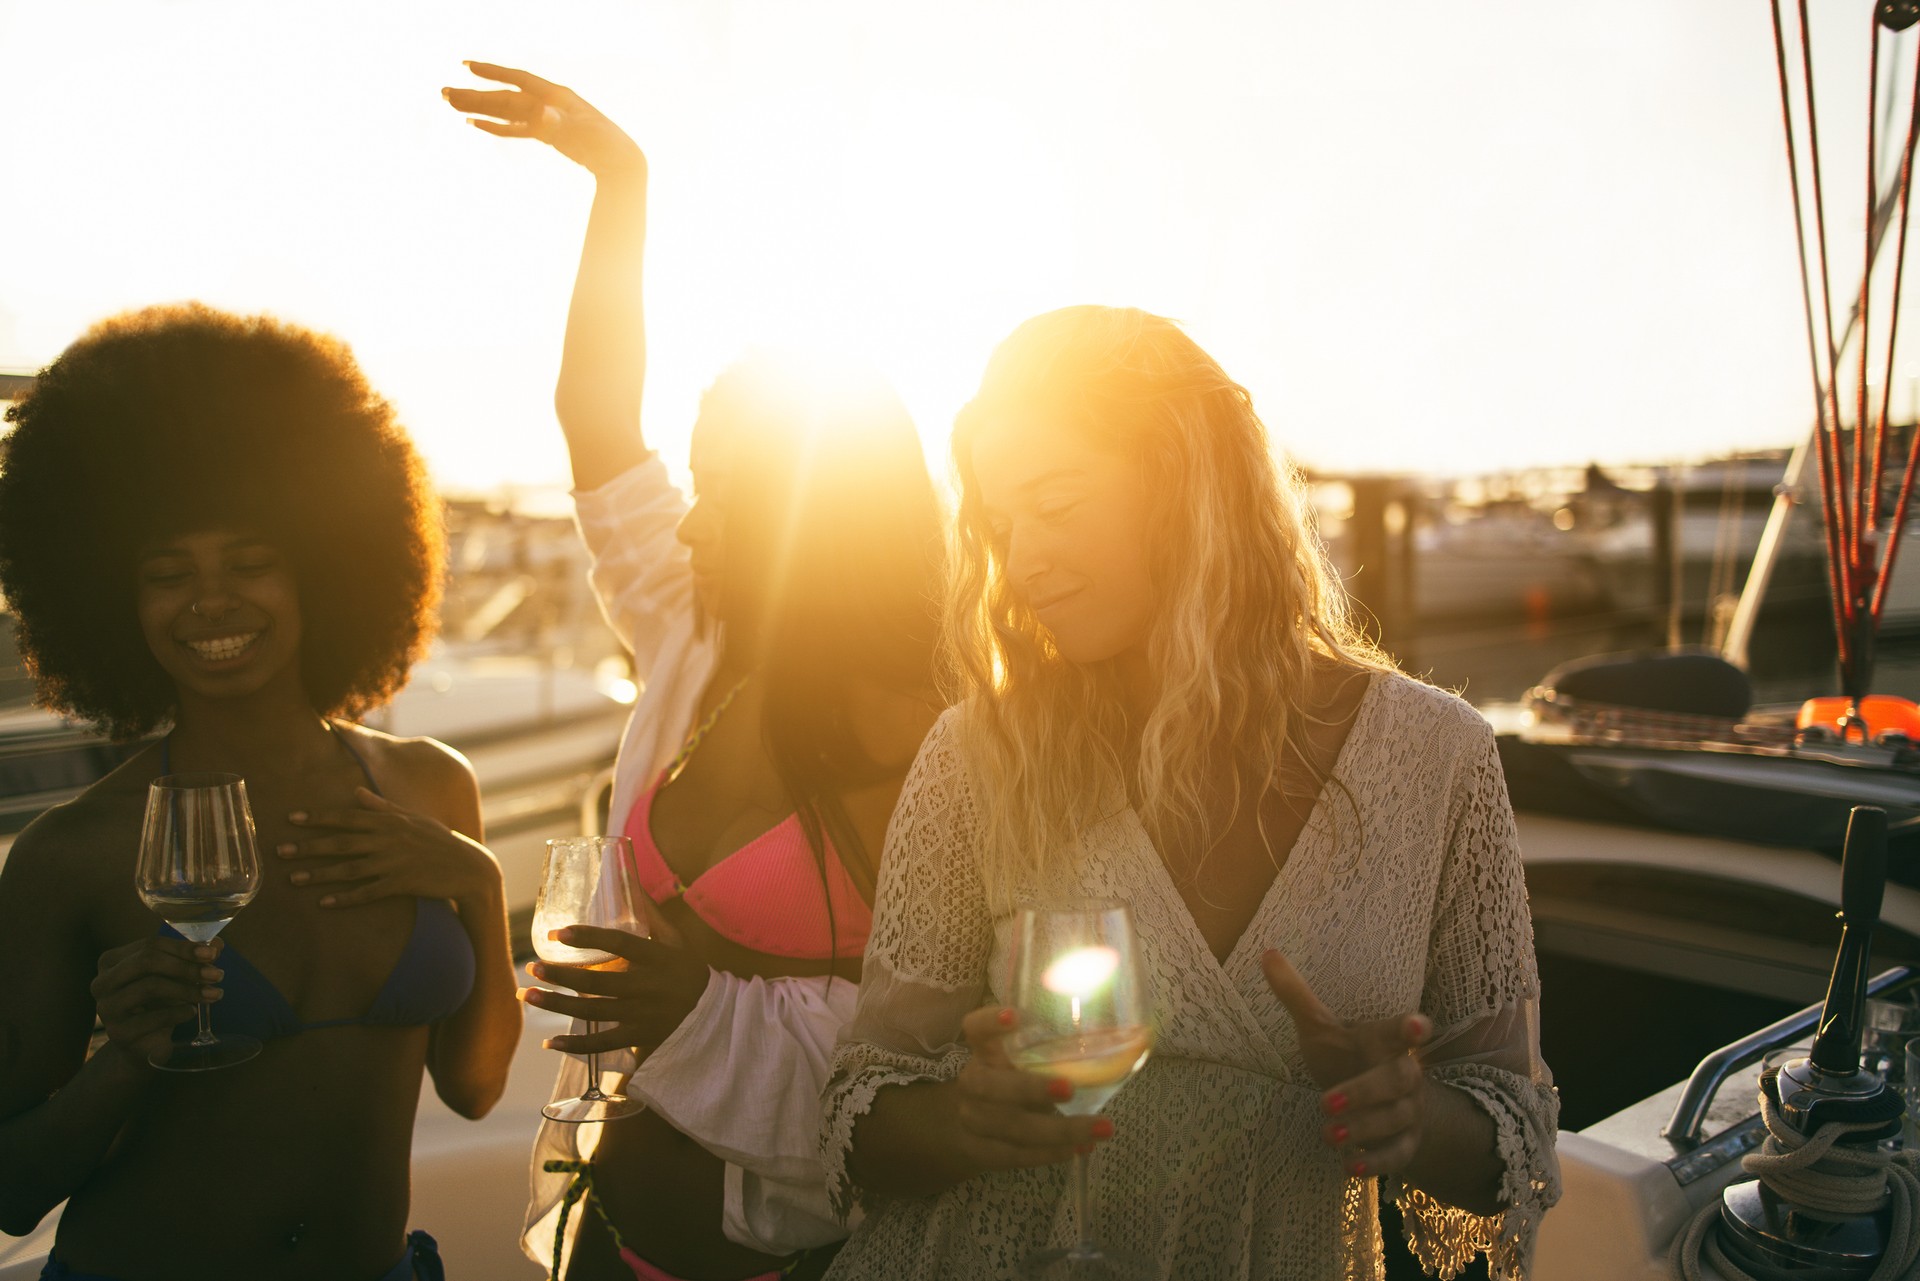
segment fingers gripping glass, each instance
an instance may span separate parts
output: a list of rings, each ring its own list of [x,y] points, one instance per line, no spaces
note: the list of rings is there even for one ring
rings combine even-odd
[[[183,936],[197,943],[210,942],[259,889],[260,871],[244,780],[233,774],[202,773],[161,776],[150,784],[136,871],[136,887],[142,901]],[[190,1041],[153,1055],[152,1066],[170,1071],[204,1071],[230,1066],[253,1058],[262,1049],[259,1040],[232,1032],[216,1037],[212,1030],[206,1001],[197,1004],[197,1035]]]
[[[1133,924],[1128,906],[1117,902],[1081,902],[1021,909],[1015,917],[1011,1000],[1019,1018],[1006,1043],[1010,1061],[1024,1070],[1069,1081],[1075,1093],[1058,1108],[1071,1116],[1098,1113],[1145,1062],[1154,1042],[1150,1001],[1141,973]],[[1102,1246],[1092,1234],[1088,1155],[1073,1157],[1071,1188],[1078,1237],[1074,1246],[1038,1253],[1024,1264],[1027,1276],[1047,1278],[1131,1278],[1144,1274],[1138,1262]]]
[[[569,946],[550,937],[550,933],[575,924],[615,929],[647,938],[650,930],[635,906],[638,887],[634,879],[632,846],[627,837],[573,837],[548,841],[541,886],[535,905],[531,936],[536,954],[545,962],[601,970],[625,969],[627,961],[607,951]],[[602,1092],[597,1053],[587,1052],[587,1088],[577,1097],[551,1102],[542,1109],[543,1117],[563,1123],[593,1123],[633,1115],[645,1110],[642,1103],[619,1094]],[[589,1036],[597,1029],[590,1021],[584,1025]]]

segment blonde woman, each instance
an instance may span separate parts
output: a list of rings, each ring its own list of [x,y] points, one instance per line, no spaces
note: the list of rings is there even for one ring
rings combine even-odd
[[[1418,1259],[1446,1275],[1485,1251],[1495,1278],[1525,1276],[1539,1217],[1556,1197],[1555,1094],[1536,1045],[1538,982],[1514,826],[1489,727],[1459,699],[1398,674],[1360,635],[1245,391],[1171,321],[1135,310],[1077,306],[1027,321],[997,350],[954,435],[961,504],[947,631],[961,696],[925,742],[890,826],[860,999],[825,1093],[823,1151],[839,1209],[868,1211],[830,1275],[848,1278],[1015,1277],[1029,1254],[1074,1240],[1063,1161],[1093,1144],[1095,1232],[1157,1277],[1379,1277],[1378,1179],[1399,1203]],[[1075,897],[1129,900],[1159,1024],[1154,1056],[1098,1117],[1058,1115],[1068,1083],[1011,1069],[1005,1052],[1007,924],[1016,903]]]

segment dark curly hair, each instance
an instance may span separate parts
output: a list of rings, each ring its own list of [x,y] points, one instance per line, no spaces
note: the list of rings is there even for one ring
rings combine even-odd
[[[257,530],[288,554],[303,614],[302,677],[307,696],[322,715],[356,715],[382,703],[400,686],[431,635],[445,564],[441,509],[417,454],[387,401],[372,390],[344,342],[270,317],[234,315],[193,303],[134,310],[96,324],[40,372],[27,395],[5,413],[13,431],[0,442],[0,584],[17,618],[19,643],[44,706],[93,722],[118,739],[142,735],[172,718],[175,688],[146,645],[136,614],[136,557],[143,542],[224,524]]]

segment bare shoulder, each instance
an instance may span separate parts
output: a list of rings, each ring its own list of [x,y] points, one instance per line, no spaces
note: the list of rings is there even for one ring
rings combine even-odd
[[[351,722],[335,721],[334,725],[365,764],[387,798],[407,808],[429,813],[452,824],[451,814],[463,818],[478,810],[478,783],[472,764],[461,752],[431,737],[400,737]]]
[[[130,881],[148,788],[156,767],[151,748],[132,757],[74,799],[42,812],[17,836],[0,866],[0,894],[31,894],[41,910],[61,903],[77,907],[103,888]]]
[[[932,691],[908,692],[885,690],[872,687],[856,687],[851,700],[855,732],[870,759],[902,777],[918,754],[924,741],[944,710],[944,705]]]

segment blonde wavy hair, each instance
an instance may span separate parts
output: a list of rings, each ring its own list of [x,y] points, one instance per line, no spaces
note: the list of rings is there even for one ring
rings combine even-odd
[[[1227,815],[1238,811],[1241,778],[1276,779],[1284,762],[1314,760],[1305,743],[1313,667],[1330,659],[1354,670],[1392,670],[1392,663],[1360,630],[1313,527],[1301,478],[1292,464],[1277,464],[1248,392],[1171,320],[1136,309],[1076,305],[1023,322],[992,354],[978,394],[959,414],[951,446],[961,494],[943,632],[954,701],[963,706],[959,742],[981,796],[982,878],[998,908],[1059,870],[1058,852],[1077,850],[1079,833],[1130,801],[1151,829],[1192,835],[1203,860],[1224,828],[1208,807],[1207,778],[1228,763],[1235,778]],[[1012,423],[1023,433],[1058,432],[1131,460],[1152,480],[1147,542],[1157,607],[1146,654],[1156,687],[1147,710],[1129,713],[1114,663],[1070,663],[1014,590],[985,513],[973,464],[974,442]]]

